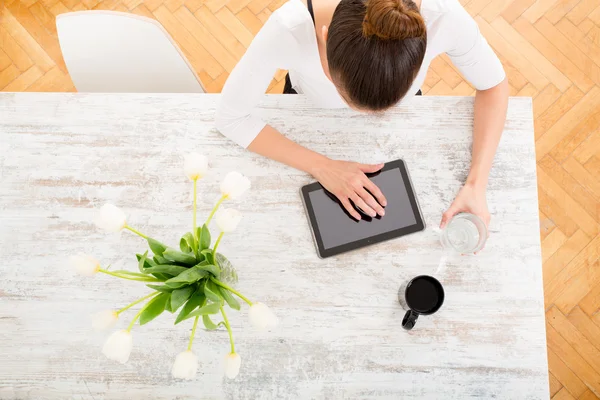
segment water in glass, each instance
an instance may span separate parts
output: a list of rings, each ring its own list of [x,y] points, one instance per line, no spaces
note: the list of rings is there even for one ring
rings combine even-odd
[[[442,232],[442,244],[447,248],[463,254],[474,253],[482,248],[487,238],[487,231],[484,223],[476,215],[465,213],[455,215]]]

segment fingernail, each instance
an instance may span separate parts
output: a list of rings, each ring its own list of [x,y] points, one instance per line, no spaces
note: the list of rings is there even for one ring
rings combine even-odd
[[[385,210],[381,210],[380,215],[383,216],[385,215]]]

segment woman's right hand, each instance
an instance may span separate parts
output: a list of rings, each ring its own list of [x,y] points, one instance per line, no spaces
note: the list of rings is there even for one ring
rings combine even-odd
[[[315,167],[311,173],[326,189],[337,197],[343,206],[351,216],[358,220],[362,219],[360,213],[352,206],[351,201],[368,215],[374,217],[377,215],[383,216],[385,213],[384,208],[387,204],[385,197],[378,187],[364,174],[367,173],[374,173],[380,170],[385,164],[378,164],[374,165],[326,159],[326,161]]]
[[[309,173],[319,181],[326,189],[337,197],[343,206],[352,217],[358,220],[362,219],[360,214],[352,205],[350,200],[367,214],[374,217],[378,214],[382,216],[386,213],[383,208],[387,205],[386,199],[379,189],[365,174],[378,172],[385,164],[370,165],[351,162],[331,160],[325,156],[305,148],[284,136],[268,124],[260,132],[248,147],[252,151],[300,170]]]

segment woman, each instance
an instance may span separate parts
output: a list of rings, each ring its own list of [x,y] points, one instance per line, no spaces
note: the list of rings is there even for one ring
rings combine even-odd
[[[384,215],[385,196],[364,174],[379,170],[383,165],[367,165],[331,159],[303,147],[288,139],[255,115],[254,110],[277,69],[290,70],[285,92],[301,92],[324,108],[349,107],[365,112],[382,111],[419,93],[431,60],[444,52],[476,89],[472,160],[468,179],[442,218],[442,227],[458,212],[470,212],[479,216],[488,224],[490,219],[486,199],[486,186],[493,159],[504,125],[508,99],[508,84],[502,65],[479,31],[476,23],[456,0],[317,0],[311,1],[291,0],[271,15],[225,83],[217,117],[217,128],[226,136],[249,150],[309,173],[338,198],[352,216],[361,219],[352,202],[370,215]]]

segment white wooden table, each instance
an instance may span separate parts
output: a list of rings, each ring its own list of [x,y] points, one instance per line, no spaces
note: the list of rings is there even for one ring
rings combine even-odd
[[[238,148],[212,129],[217,95],[4,94],[0,94],[0,398],[5,399],[192,399],[354,399],[359,398],[418,399],[548,399],[548,383],[531,99],[511,98],[506,127],[490,179],[488,199],[492,215],[491,238],[479,256],[451,258],[439,271],[440,244],[433,229],[326,260],[318,260],[298,191],[311,177]],[[164,314],[151,324],[134,328],[134,348],[128,365],[117,364],[105,359],[100,350],[106,334],[91,331],[88,314],[107,308],[117,308],[146,293],[142,284],[99,276],[89,279],[74,276],[66,262],[69,255],[83,250],[118,269],[137,269],[133,253],[143,251],[146,244],[129,233],[106,235],[91,225],[94,208],[110,201],[128,211],[130,225],[174,245],[191,224],[191,186],[182,173],[182,154],[192,149],[210,156],[212,171],[200,184],[199,210],[205,217],[218,195],[218,182],[230,170],[240,170],[252,178],[253,190],[234,206],[246,214],[239,229],[224,240],[221,249],[239,269],[239,290],[270,305],[280,317],[279,329],[259,336],[247,324],[247,308],[231,316],[238,351],[243,359],[241,373],[235,381],[223,378],[218,367],[229,346],[226,332],[198,332],[194,350],[202,358],[196,381],[173,381],[169,372],[174,356],[186,347],[191,321],[173,327],[174,316]],[[315,109],[300,96],[268,96],[261,111],[270,123],[298,142],[331,157],[376,163],[401,158],[407,162],[428,227],[436,226],[467,174],[470,158],[473,98],[422,97],[381,117],[361,115],[349,110]],[[435,274],[445,286],[447,300],[438,314],[420,318],[414,331],[404,331],[396,292],[402,282],[419,274]],[[120,320],[119,327],[126,327],[132,312]]]

